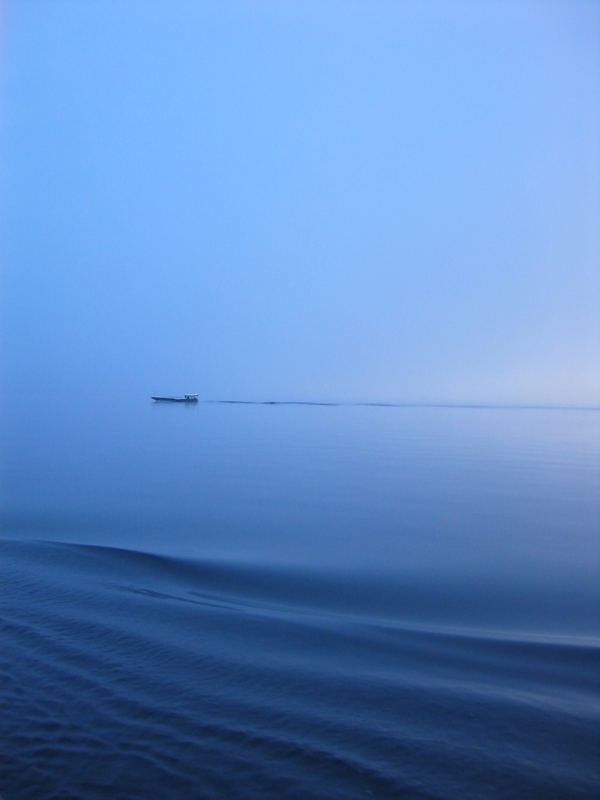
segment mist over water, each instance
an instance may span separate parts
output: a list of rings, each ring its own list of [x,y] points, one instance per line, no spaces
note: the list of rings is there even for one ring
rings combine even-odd
[[[29,406],[24,427],[3,425],[2,436],[2,722],[5,761],[0,788],[5,797],[363,797],[592,797],[598,786],[600,636],[598,558],[600,428],[598,412],[589,410],[423,408],[199,403],[195,405],[153,404],[144,395]]]
[[[600,792],[600,226],[600,4],[567,0],[402,2],[220,0],[217,4],[167,0],[7,2],[0,13],[0,791],[3,800],[194,800],[202,798],[421,798],[489,800],[597,798]],[[149,396],[201,392],[198,405],[152,403]]]

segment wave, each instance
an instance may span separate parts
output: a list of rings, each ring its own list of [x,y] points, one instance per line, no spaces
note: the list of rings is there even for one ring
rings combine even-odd
[[[525,410],[600,411],[600,405],[562,404],[523,404],[501,403],[486,403],[414,402],[357,401],[317,401],[295,400],[255,400],[233,399],[206,399],[199,402],[207,404],[241,405],[278,406],[305,406],[328,407],[407,408],[456,409]]]
[[[594,753],[598,743],[600,650],[597,640],[441,626],[402,617],[404,591],[378,577],[243,563],[179,558],[153,553],[86,544],[0,541],[2,648],[0,652],[0,727],[5,759],[0,778],[0,792],[7,797],[369,797],[593,797],[600,779]]]

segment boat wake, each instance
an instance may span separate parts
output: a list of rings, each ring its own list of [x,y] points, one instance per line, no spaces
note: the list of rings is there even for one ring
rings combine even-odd
[[[260,797],[592,797],[600,778],[594,754],[598,745],[600,650],[597,641],[460,629],[406,618],[405,595],[370,578],[222,561],[197,561],[98,545],[0,541],[2,644],[0,655],[0,730],[4,754],[0,791],[9,798]]]

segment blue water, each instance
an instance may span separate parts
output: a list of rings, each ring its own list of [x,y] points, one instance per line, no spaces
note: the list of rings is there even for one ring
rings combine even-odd
[[[22,798],[496,798],[593,798],[600,794],[600,412],[591,410],[199,404],[195,406],[153,404],[144,396],[102,397],[83,396],[22,400],[4,408],[1,428],[0,583],[0,794],[7,800]]]

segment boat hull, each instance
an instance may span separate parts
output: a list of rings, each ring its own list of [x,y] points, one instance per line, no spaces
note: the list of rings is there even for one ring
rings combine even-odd
[[[152,396],[151,399],[156,402],[195,403],[199,402],[197,396],[182,397]]]

